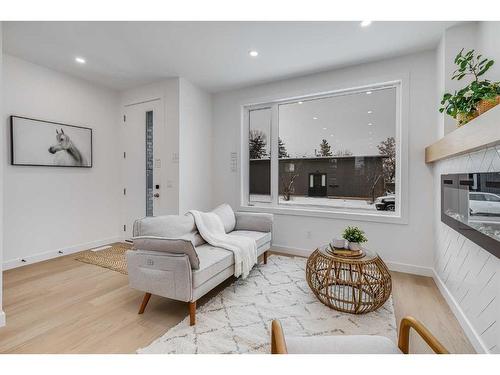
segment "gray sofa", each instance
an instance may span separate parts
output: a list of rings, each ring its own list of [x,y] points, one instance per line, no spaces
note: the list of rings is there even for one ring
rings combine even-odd
[[[192,214],[181,216],[174,215],[142,218],[134,223],[133,235],[134,245],[133,250],[127,251],[127,262],[130,287],[146,292],[138,314],[142,314],[151,296],[156,295],[181,301],[188,302],[191,326],[195,324],[196,301],[219,284],[234,275],[234,257],[231,251],[211,246],[199,235]],[[271,214],[243,212],[234,213],[229,205],[225,204],[213,210],[222,220],[226,233],[230,235],[250,237],[256,239],[258,256],[263,254],[264,263],[267,263],[267,252],[271,247],[273,218]]]

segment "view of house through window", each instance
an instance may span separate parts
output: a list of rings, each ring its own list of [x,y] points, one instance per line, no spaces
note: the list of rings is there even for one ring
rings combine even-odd
[[[250,128],[249,202],[271,202],[271,178],[278,178],[277,197],[273,202],[283,207],[292,206],[328,207],[364,211],[385,211],[390,213],[398,209],[396,167],[397,88],[393,86],[313,99],[307,99],[273,105],[269,108],[253,110],[249,112]],[[278,169],[273,176],[271,171],[270,142],[278,142]],[[272,110],[278,111],[279,133],[270,138]]]

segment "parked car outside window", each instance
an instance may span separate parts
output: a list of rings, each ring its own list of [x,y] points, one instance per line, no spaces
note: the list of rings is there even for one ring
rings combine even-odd
[[[500,215],[500,196],[496,194],[483,192],[469,192],[469,209],[470,215],[476,215],[480,214],[487,215],[493,215],[497,216]]]
[[[375,206],[377,210],[386,211],[395,211],[395,195],[391,194],[387,194],[389,195],[378,197],[375,201]]]

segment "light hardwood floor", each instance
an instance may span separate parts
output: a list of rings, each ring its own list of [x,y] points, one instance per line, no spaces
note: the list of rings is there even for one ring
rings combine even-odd
[[[460,325],[441,294],[432,278],[396,272],[391,272],[393,283],[393,289],[392,293],[396,320],[399,323],[402,317],[410,315],[421,321],[451,353],[460,354],[475,353],[474,349],[468,340]],[[412,331],[410,338],[410,353],[433,353],[421,338]]]
[[[187,304],[158,297],[153,295],[143,316],[136,314],[144,294],[130,289],[127,284],[127,276],[110,270],[76,261],[74,254],[4,272],[4,310],[7,316],[7,325],[0,329],[0,353],[133,353],[139,348],[146,346],[184,318],[187,314]],[[431,278],[393,272],[393,298],[397,321],[406,315],[412,315],[421,320],[442,342],[453,353],[474,353],[473,349],[455,318]],[[410,351],[416,353],[426,353],[428,348],[416,337],[412,337]],[[199,301],[199,306],[232,281],[229,280]]]

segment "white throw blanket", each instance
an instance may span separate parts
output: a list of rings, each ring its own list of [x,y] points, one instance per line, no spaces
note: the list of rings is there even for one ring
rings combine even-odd
[[[255,240],[247,237],[229,235],[225,233],[224,225],[219,217],[214,213],[208,213],[194,210],[188,212],[193,215],[198,230],[203,239],[213,246],[223,248],[233,252],[235,263],[235,269],[234,276],[239,277],[246,278],[252,268],[257,262],[257,246]]]

